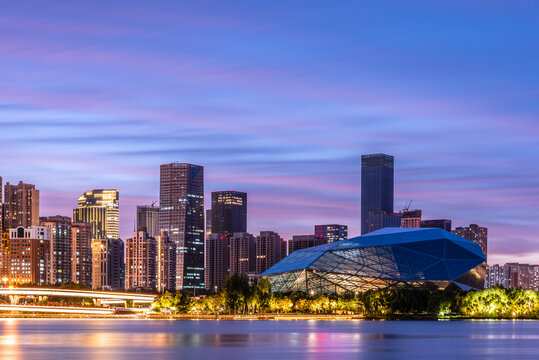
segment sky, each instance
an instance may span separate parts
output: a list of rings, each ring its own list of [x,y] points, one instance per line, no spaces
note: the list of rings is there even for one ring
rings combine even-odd
[[[395,156],[395,210],[400,210],[412,199],[411,209],[422,209],[424,219],[450,218],[454,227],[475,223],[489,228],[489,264],[510,262],[539,263],[539,33],[539,3],[531,1],[302,1],[58,1],[6,2],[0,12],[0,176],[12,183],[20,181],[35,184],[41,193],[41,215],[72,215],[78,196],[90,189],[115,188],[120,190],[121,237],[130,237],[137,207],[159,199],[159,165],[176,161],[204,165],[207,209],[211,192],[230,189],[248,192],[248,231],[275,230],[286,240],[295,234],[313,233],[315,223],[347,223],[351,237],[360,235],[360,155],[381,152]]]

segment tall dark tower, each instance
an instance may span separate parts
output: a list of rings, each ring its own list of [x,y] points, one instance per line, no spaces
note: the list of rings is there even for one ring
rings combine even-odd
[[[220,191],[216,192],[212,192],[211,226],[211,232],[217,234],[225,234],[229,237],[232,237],[234,233],[247,231],[247,193],[234,191]]]
[[[371,154],[362,156],[361,189],[361,233],[364,234],[368,232],[368,227],[369,212],[374,211],[383,211],[389,213],[393,213],[394,191],[394,157],[386,154]]]
[[[159,226],[161,231],[166,231],[171,241],[176,244],[176,290],[193,290],[205,288],[204,279],[204,170],[202,166],[184,163],[161,164],[160,171],[160,197]]]

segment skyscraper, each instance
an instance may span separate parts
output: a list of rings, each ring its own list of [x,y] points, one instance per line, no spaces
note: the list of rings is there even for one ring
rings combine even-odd
[[[119,239],[119,191],[114,189],[97,189],[86,192],[78,198],[78,207],[73,212],[73,221],[79,222],[92,223],[93,239],[102,239],[106,238]]]
[[[137,223],[136,230],[146,232],[149,237],[156,238],[159,236],[159,208],[154,206],[154,203],[150,206],[147,205],[137,206]]]
[[[124,245],[123,241],[119,239],[106,239],[96,239],[92,240],[92,288],[102,290],[120,290],[125,288]]]
[[[470,227],[457,227],[453,232],[457,235],[474,242],[478,244],[483,252],[487,259],[487,250],[488,232],[486,227],[481,227],[476,224],[470,224]]]
[[[404,228],[419,228],[421,224],[422,211],[420,210],[406,210],[406,209],[402,211],[401,222],[401,227]]]
[[[369,211],[367,232],[371,232],[387,227],[401,227],[401,214],[399,213],[389,212],[378,210],[374,211]]]
[[[205,288],[204,281],[204,170],[202,166],[184,163],[161,164],[160,171],[160,230],[167,232],[170,239],[177,245],[176,270],[176,290],[189,289],[193,290]]]
[[[230,275],[245,275],[256,272],[256,238],[251,234],[244,232],[234,233],[229,240],[230,270]]]
[[[71,247],[72,255],[72,267],[71,274],[73,282],[90,287],[92,286],[92,225],[87,223],[77,222],[73,222],[71,225],[72,243]]]
[[[445,219],[433,219],[431,220],[422,220],[421,223],[420,227],[425,228],[440,228],[445,230],[449,232],[451,232],[452,227],[452,223],[451,220]]]
[[[7,269],[7,274],[10,284],[31,284],[46,285],[50,283],[49,275],[50,243],[50,228],[45,226],[34,226],[27,228],[20,226],[9,231],[9,251]]]
[[[247,232],[247,193],[234,191],[219,191],[217,192],[212,192],[212,196],[211,221],[212,233],[225,234],[230,238],[236,232]]]
[[[321,236],[326,238],[328,243],[336,241],[344,240],[348,239],[348,229],[347,225],[330,224],[328,225],[315,225],[315,235]]]
[[[282,240],[278,233],[271,231],[261,231],[256,240],[256,273],[260,274],[272,266],[276,263],[281,260],[282,256],[281,252],[282,250]]]
[[[126,240],[126,265],[125,263],[126,275],[125,286],[126,290],[140,288],[153,291],[156,287],[157,275],[157,244],[156,240],[143,231],[137,231],[133,233],[133,237]]]
[[[40,217],[41,226],[45,226],[50,228],[50,249],[51,253],[50,258],[50,281],[52,284],[68,282],[72,280],[72,229],[71,218],[57,215],[58,216]]]
[[[157,241],[157,290],[160,292],[167,290],[173,291],[175,289],[176,279],[176,244],[170,240],[167,233],[162,231],[156,239]]]
[[[325,236],[319,235],[294,235],[292,239],[288,241],[288,254],[290,254],[294,251],[308,248],[320,245],[327,244],[329,240]]]
[[[206,224],[206,228],[205,226],[206,232],[206,238],[212,233],[211,218],[211,209],[207,209],[209,210],[206,210],[206,219],[205,217]]]
[[[5,184],[4,190],[4,222],[3,226],[5,230],[19,227],[20,226],[28,228],[34,225],[39,226],[39,190],[35,190],[35,185],[30,184],[26,184],[21,181],[16,185],[11,185],[9,182]]]
[[[393,200],[394,202],[394,160],[393,156],[381,154],[362,155],[361,186],[361,233],[364,234],[369,231],[369,213],[373,211],[383,211],[387,213],[393,213],[394,209]]]
[[[229,252],[229,240],[227,236],[228,235],[212,233],[206,240],[206,269],[205,273],[206,279],[205,278],[206,289],[215,292],[223,289],[226,278],[229,274],[230,263]]]

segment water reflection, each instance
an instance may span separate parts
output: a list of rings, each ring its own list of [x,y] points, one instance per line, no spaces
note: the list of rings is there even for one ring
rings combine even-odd
[[[535,358],[539,336],[539,322],[530,321],[516,322],[503,321],[495,322],[418,322],[380,322],[268,321],[196,321],[108,320],[82,320],[6,319],[0,321],[0,342],[3,360],[34,359],[58,359],[59,354],[64,359],[190,359],[228,359],[239,360],[244,358],[263,359],[359,359],[375,357],[379,359],[436,359],[473,358],[486,354],[490,358]]]

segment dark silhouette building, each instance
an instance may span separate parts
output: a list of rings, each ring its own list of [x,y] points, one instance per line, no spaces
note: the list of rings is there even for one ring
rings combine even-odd
[[[229,238],[236,232],[247,232],[247,193],[234,191],[218,191],[212,193],[211,224],[211,233],[226,234]]]
[[[373,230],[369,230],[369,213],[375,211],[382,211],[388,213],[393,213],[394,209],[394,159],[391,155],[381,154],[362,155],[361,174],[361,233],[364,234]]]
[[[204,281],[204,170],[202,166],[184,163],[161,164],[160,171],[160,199],[159,222],[161,231],[166,231],[169,237],[176,245],[176,290],[190,289],[194,291],[205,288]]]
[[[251,234],[244,232],[239,232],[233,234],[229,241],[230,267],[230,275],[245,275],[256,272],[256,238]]]
[[[385,228],[386,227],[401,227],[401,214],[397,213],[382,211],[370,211],[368,218],[368,222],[367,233]]]
[[[295,251],[312,247],[320,245],[327,244],[329,239],[321,235],[294,235],[292,239],[288,241],[288,255]]]
[[[282,240],[278,233],[271,231],[261,231],[259,236],[257,236],[256,241],[256,273],[259,274],[263,272],[272,266],[276,263],[281,260],[282,256]]]
[[[445,219],[433,219],[431,220],[423,220],[422,219],[420,228],[440,228],[445,230],[451,232],[452,227],[452,223],[451,220]]]
[[[328,225],[315,225],[315,235],[322,236],[326,238],[328,243],[334,242],[335,241],[339,241],[348,239],[348,229],[347,225],[332,224]]]
[[[205,282],[207,291],[208,290],[217,292],[223,288],[225,283],[226,278],[229,274],[230,261],[229,254],[229,240],[226,235],[214,233],[209,235],[206,241],[206,270],[205,274],[206,278]]]

